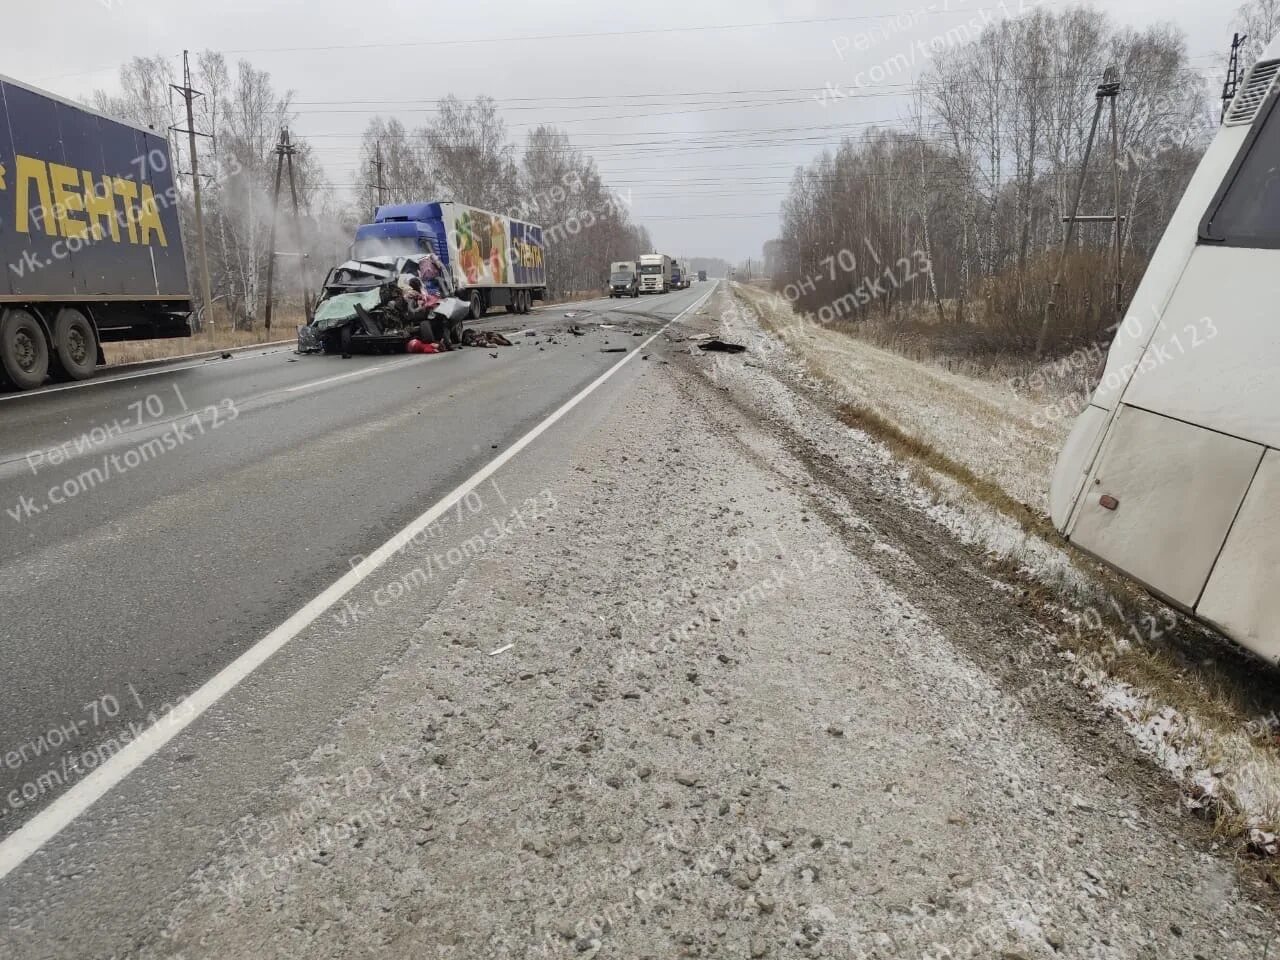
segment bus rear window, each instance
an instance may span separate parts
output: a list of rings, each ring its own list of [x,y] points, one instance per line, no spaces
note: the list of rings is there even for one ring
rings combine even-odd
[[[1240,247],[1263,248],[1280,248],[1280,117],[1275,112],[1273,103],[1264,107],[1265,118],[1260,118],[1228,175],[1224,188],[1220,189],[1202,224],[1200,235],[1201,242]]]

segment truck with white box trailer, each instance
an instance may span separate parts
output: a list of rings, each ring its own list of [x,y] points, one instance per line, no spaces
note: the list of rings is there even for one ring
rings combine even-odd
[[[672,279],[672,258],[665,254],[652,253],[641,255],[639,259],[640,293],[667,293],[671,289]]]

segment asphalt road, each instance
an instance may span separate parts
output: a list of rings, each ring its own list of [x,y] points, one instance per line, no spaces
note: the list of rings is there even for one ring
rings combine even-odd
[[[239,355],[230,360],[161,367],[64,389],[0,397],[0,596],[4,673],[0,710],[0,836],[7,836],[88,774],[104,744],[111,751],[206,681],[350,569],[351,565],[489,461],[643,340],[710,290],[711,284],[661,296],[544,308],[528,317],[497,316],[486,327],[536,331],[510,348],[472,349],[436,356],[296,357],[289,348]],[[350,681],[367,681],[366,667],[390,649],[351,656]],[[503,477],[495,477],[482,513],[507,505]],[[570,324],[582,324],[586,336],[567,334]]]

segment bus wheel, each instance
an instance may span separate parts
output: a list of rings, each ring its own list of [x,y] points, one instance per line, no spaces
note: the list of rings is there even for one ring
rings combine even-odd
[[[58,312],[54,325],[53,343],[56,360],[62,371],[73,380],[86,380],[95,373],[98,348],[92,324],[81,311],[71,308],[64,308]]]
[[[0,368],[11,383],[19,389],[30,389],[40,386],[47,377],[49,364],[49,347],[40,324],[32,314],[22,309],[11,309],[0,314]]]

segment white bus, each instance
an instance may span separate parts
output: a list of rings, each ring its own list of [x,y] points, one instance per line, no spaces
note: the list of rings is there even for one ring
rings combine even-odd
[[[1142,582],[1151,591],[1204,620],[1264,658],[1280,661],[1280,108],[1280,41],[1278,37],[1247,75],[1170,221],[1108,354],[1104,376],[1060,453],[1050,491],[1052,521],[1074,544]]]
[[[640,293],[667,293],[671,288],[671,275],[672,259],[668,255],[656,253],[641,255],[639,259]]]

